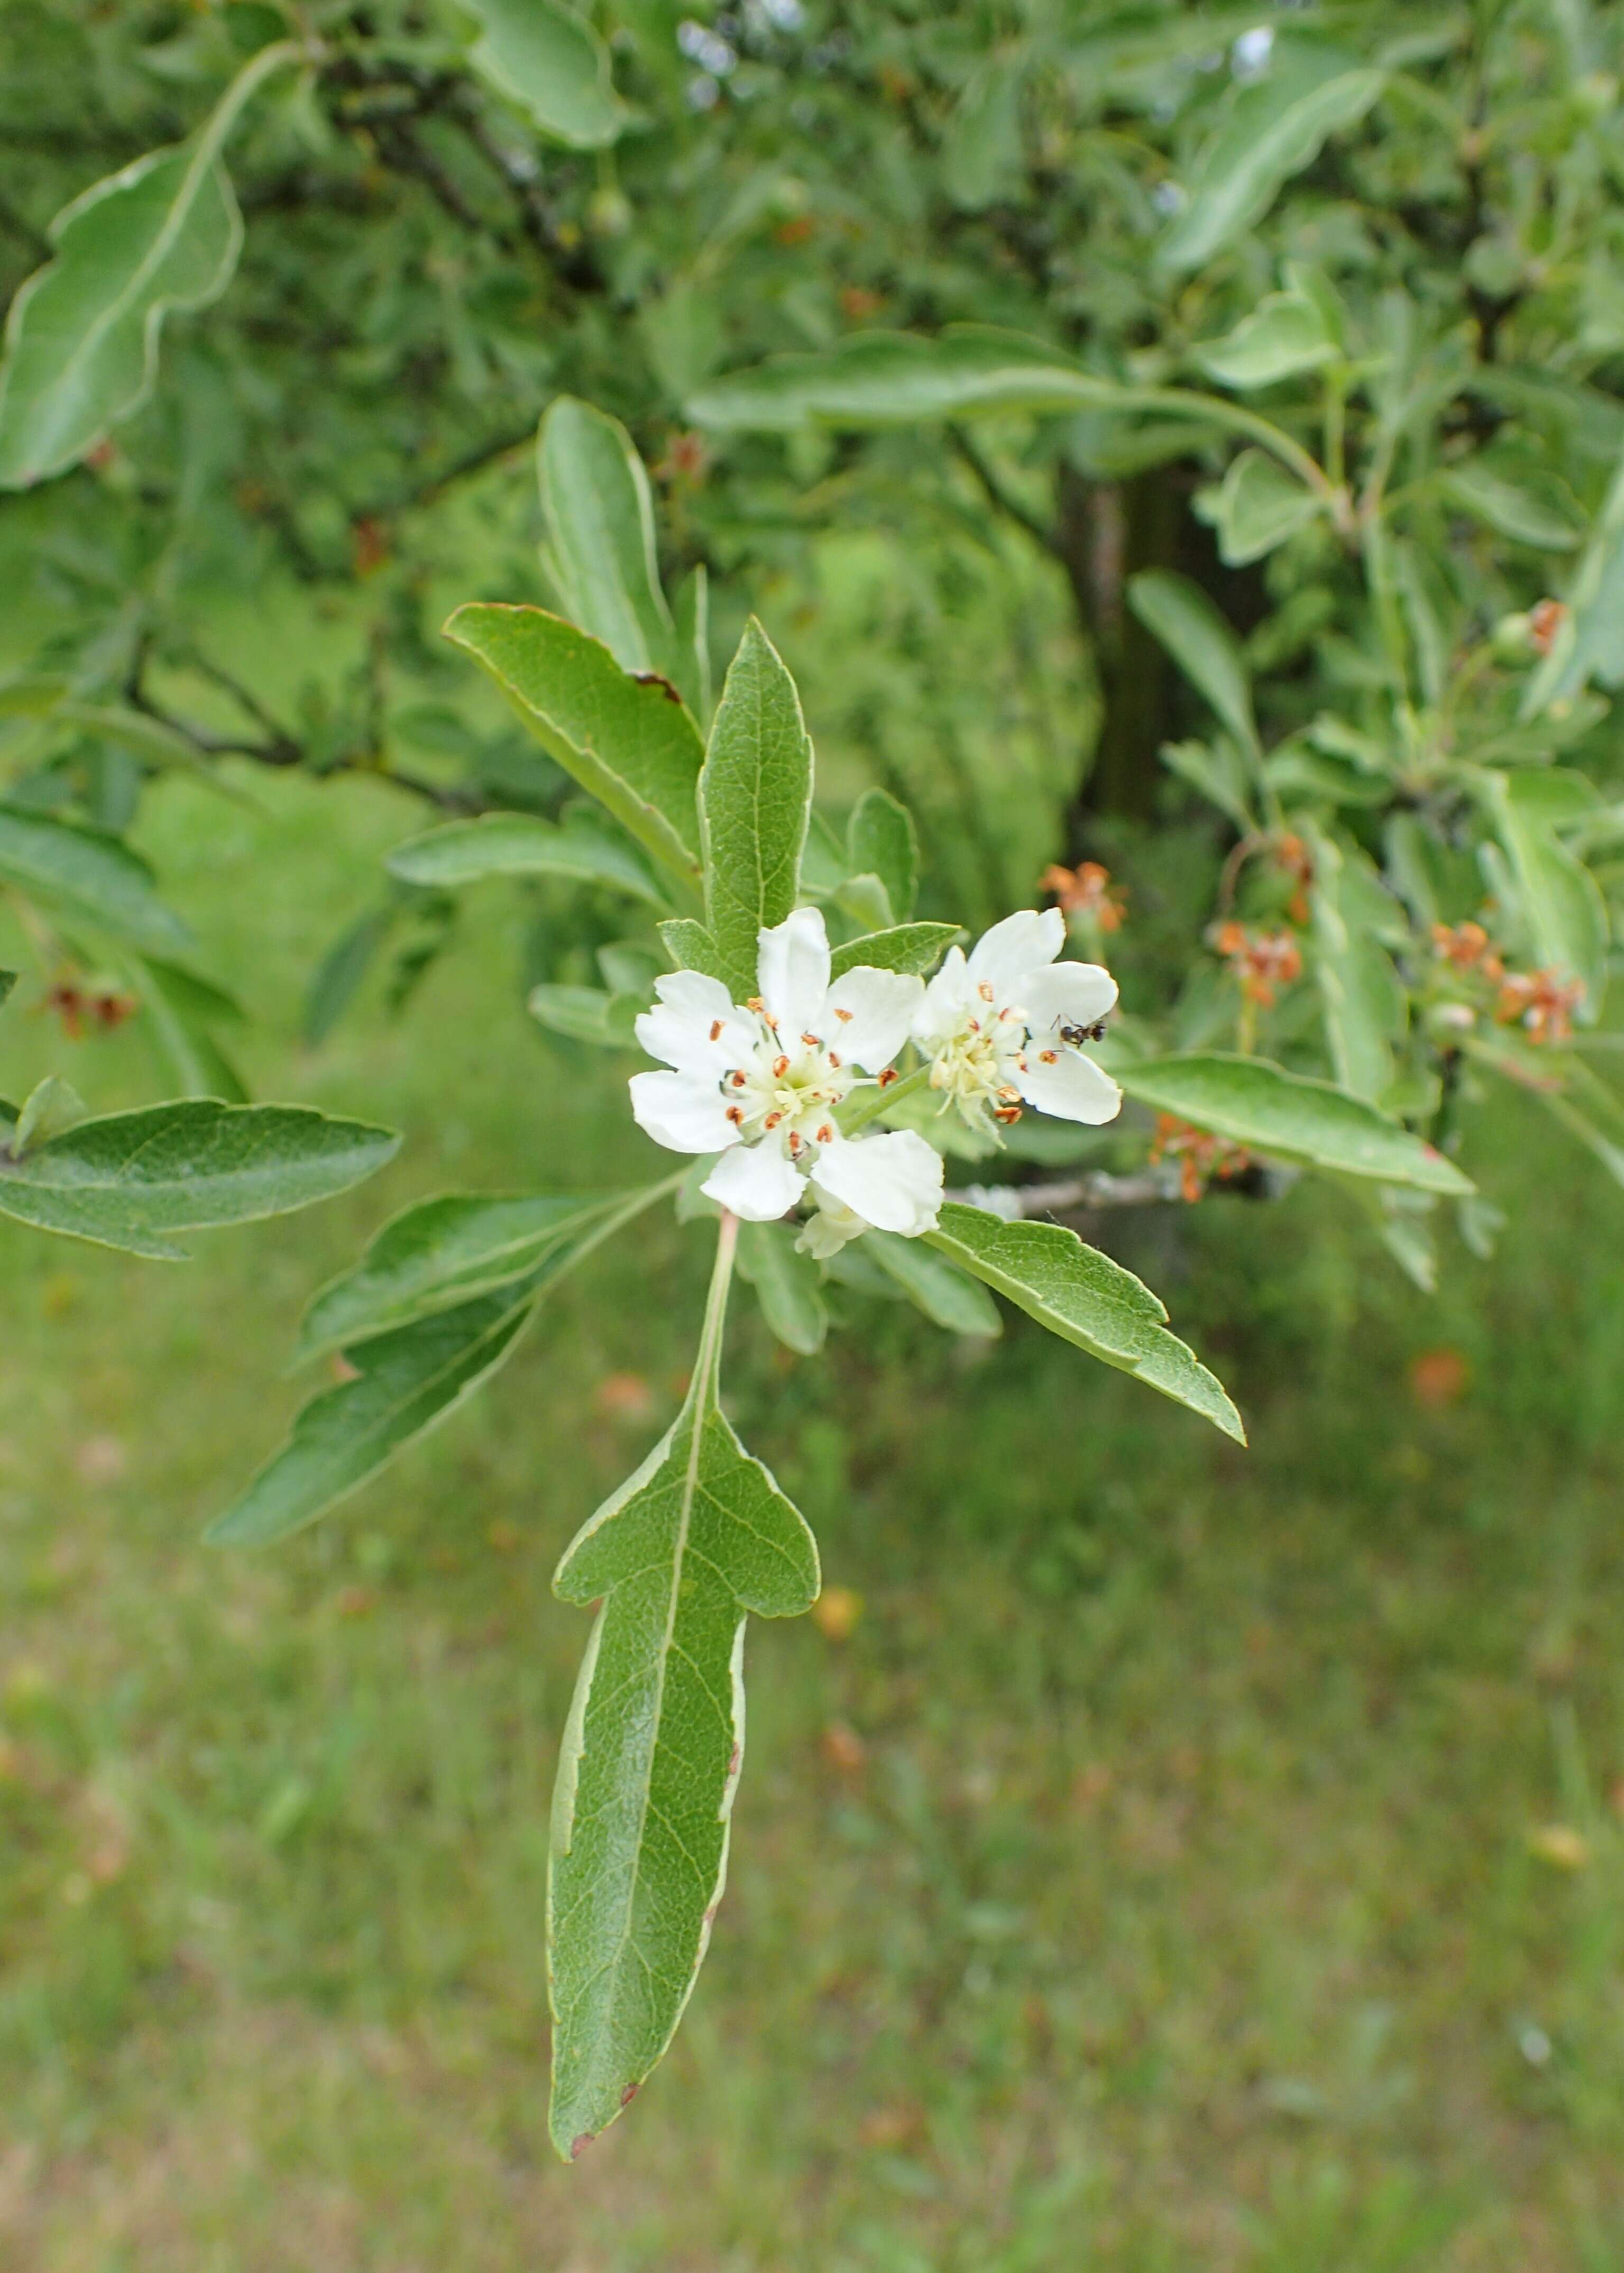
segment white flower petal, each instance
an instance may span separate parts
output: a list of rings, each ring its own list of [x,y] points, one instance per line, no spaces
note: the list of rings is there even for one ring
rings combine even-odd
[[[956,946],[950,947],[939,971],[928,982],[913,1021],[913,1036],[928,1055],[960,1032],[977,1000],[962,949]]]
[[[657,1143],[677,1152],[700,1154],[735,1146],[739,1141],[737,1129],[726,1118],[723,1099],[714,1080],[675,1071],[655,1071],[635,1075],[629,1084],[634,1121]]]
[[[992,985],[998,1002],[1020,995],[1022,985],[1029,974],[1056,959],[1066,938],[1064,916],[1057,907],[1044,911],[1020,910],[988,930],[970,952],[968,967],[971,980]]]
[[[753,1019],[736,1009],[722,983],[698,972],[682,971],[662,975],[655,982],[660,1005],[639,1016],[633,1027],[640,1045],[648,1054],[685,1072],[715,1080],[731,1068],[744,1062],[760,1037]]]
[[[942,1157],[917,1133],[904,1129],[852,1140],[838,1139],[818,1152],[811,1178],[815,1189],[856,1212],[872,1227],[914,1237],[935,1227],[941,1204],[944,1178]]]
[[[1016,1070],[1014,1077],[1022,1097],[1036,1108],[1053,1116],[1096,1126],[1114,1119],[1121,1108],[1122,1094],[1117,1084],[1096,1062],[1074,1048],[1059,1043],[1051,1052],[1053,1062],[1044,1062],[1050,1047],[1038,1038],[1023,1052],[1025,1070]]]
[[[1029,974],[1022,986],[1021,1002],[1028,1015],[1030,1032],[1038,1046],[1048,1046],[1061,1023],[1088,1028],[1106,1016],[1117,1001],[1119,986],[1102,966],[1067,960]]]
[[[805,1182],[801,1174],[776,1145],[766,1143],[737,1147],[724,1155],[701,1186],[702,1191],[746,1221],[770,1221],[782,1216],[799,1201]]]
[[[876,1073],[888,1066],[907,1039],[913,1016],[923,999],[924,986],[918,977],[860,965],[844,974],[829,990],[815,1028],[828,1048],[867,1071]]]
[[[662,974],[655,980],[655,991],[660,1001],[677,1012],[687,1016],[695,1023],[738,1017],[738,1012],[722,982],[700,972],[685,970]]]
[[[812,1189],[818,1204],[814,1212],[806,1219],[796,1242],[797,1249],[821,1261],[840,1251],[845,1245],[872,1227],[854,1211],[819,1191],[814,1184]]]
[[[811,1022],[821,1007],[829,987],[831,956],[822,911],[812,907],[795,910],[782,924],[759,933],[759,988],[769,1013],[789,1037],[812,1030]]]

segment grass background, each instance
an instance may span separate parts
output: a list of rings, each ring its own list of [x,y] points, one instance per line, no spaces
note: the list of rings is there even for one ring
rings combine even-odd
[[[1492,1266],[1452,1248],[1445,1293],[1424,1302],[1330,1203],[1302,1188],[1277,1209],[1220,1200],[1118,1233],[1248,1414],[1252,1453],[1020,1322],[984,1353],[882,1308],[825,1363],[790,1360],[741,1302],[730,1332],[730,1392],[738,1425],[813,1520],[830,1582],[863,1598],[845,1639],[807,1622],[752,1630],[750,1739],[730,1887],[706,1972],[675,2050],[626,2120],[566,2172],[546,2149],[543,1898],[550,1767],[587,1624],[548,1589],[564,1542],[663,1426],[688,1360],[706,1274],[703,1234],[660,1220],[573,1281],[495,1389],[320,1529],[262,1557],[203,1551],[200,1527],[273,1447],[307,1387],[284,1373],[303,1302],[390,1210],[426,1191],[604,1182],[644,1157],[613,1086],[528,1026],[513,985],[519,919],[498,889],[401,1024],[357,1017],[315,1059],[296,1045],[297,987],[414,815],[379,788],[254,783],[255,812],[166,784],[142,825],[167,886],[266,1024],[246,1052],[257,1090],[376,1114],[411,1132],[385,1179],[307,1218],[207,1239],[187,1267],[146,1265],[0,1227],[0,2264],[41,2273],[1038,2273],[1084,2264],[1122,2273],[1609,2273],[1624,2261],[1624,1561],[1619,1513],[1624,1262],[1616,1192],[1509,1106],[1483,1171],[1512,1225]],[[136,1035],[76,1047],[15,1011],[0,1034],[8,1094],[51,1062],[103,1105],[147,1083]],[[1417,1399],[1410,1368],[1440,1347],[1465,1360],[1464,1393],[1437,1407]]]

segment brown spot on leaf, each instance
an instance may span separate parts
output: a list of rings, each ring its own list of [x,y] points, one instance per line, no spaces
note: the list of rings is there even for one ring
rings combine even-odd
[[[679,691],[670,680],[661,674],[651,672],[639,672],[631,674],[640,685],[655,686],[659,688],[670,701],[681,706],[683,698]]]
[[[629,2105],[638,2094],[640,2088],[639,2082],[632,2082],[625,2087],[620,2096],[620,2105],[623,2109]]]
[[[571,2144],[570,2157],[572,2161],[577,2158],[585,2149],[592,2143],[596,2134],[589,2133],[583,2133],[575,2136]]]

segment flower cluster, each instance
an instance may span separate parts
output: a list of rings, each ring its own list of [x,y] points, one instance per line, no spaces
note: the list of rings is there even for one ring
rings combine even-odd
[[[1227,1182],[1252,1167],[1252,1155],[1242,1146],[1198,1129],[1165,1112],[1157,1115],[1156,1134],[1149,1156],[1153,1164],[1167,1159],[1179,1161],[1182,1198],[1192,1204],[1200,1199],[1212,1179]]]
[[[1059,864],[1050,865],[1040,880],[1039,890],[1054,896],[1062,914],[1107,934],[1120,928],[1126,917],[1126,896],[1123,888],[1112,887],[1110,872],[1098,862],[1083,861],[1074,870]]]
[[[759,935],[758,994],[739,1006],[721,980],[686,970],[656,981],[657,1005],[637,1020],[637,1039],[666,1069],[633,1076],[629,1087],[638,1124],[668,1150],[717,1157],[700,1189],[745,1220],[773,1221],[806,1201],[813,1207],[800,1244],[821,1257],[871,1228],[916,1237],[935,1227],[944,1185],[940,1152],[912,1129],[851,1133],[842,1122],[871,1116],[857,1092],[886,1090],[899,1079],[894,1061],[911,1040],[923,1061],[910,1079],[925,1082],[974,1129],[1013,1121],[1027,1104],[1061,1118],[1098,1125],[1120,1110],[1121,1091],[1080,1046],[1100,1035],[1117,996],[1115,982],[1098,966],[1056,960],[1066,937],[1060,911],[1019,911],[989,931],[968,956],[955,946],[928,987],[917,977],[861,965],[835,979],[822,913],[806,907]]]
[[[1435,925],[1431,934],[1435,954],[1451,973],[1495,989],[1492,1015],[1499,1024],[1520,1024],[1528,1039],[1537,1044],[1560,1043],[1570,1038],[1573,1015],[1585,992],[1581,982],[1563,979],[1556,971],[1545,967],[1525,973],[1508,970],[1483,926],[1468,920],[1456,926]],[[1467,1004],[1448,1006],[1455,1014],[1448,1023],[1471,1026],[1474,1015]]]
[[[1279,986],[1291,984],[1302,974],[1303,960],[1299,942],[1289,933],[1255,931],[1233,919],[1222,923],[1212,938],[1216,951],[1228,962],[1246,1001],[1262,1008],[1273,1007]]]

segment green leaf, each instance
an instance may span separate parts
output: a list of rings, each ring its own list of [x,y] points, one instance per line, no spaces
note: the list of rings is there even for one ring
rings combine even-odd
[[[832,956],[832,977],[837,979],[858,966],[895,971],[923,977],[931,971],[948,946],[962,934],[962,926],[947,923],[923,921],[905,924],[858,937],[834,948]]]
[[[57,1075],[48,1075],[27,1097],[18,1116],[8,1146],[12,1159],[21,1160],[37,1143],[42,1143],[73,1128],[86,1119],[88,1108],[74,1089]]]
[[[692,883],[700,876],[702,856],[695,794],[704,752],[694,720],[672,688],[661,680],[641,681],[625,675],[603,643],[542,610],[529,606],[475,603],[457,609],[445,626],[445,635],[484,666],[543,745],[663,866]]]
[[[347,1354],[358,1376],[318,1395],[297,1416],[290,1439],[203,1535],[209,1545],[263,1547],[305,1527],[370,1480],[412,1441],[439,1422],[493,1374],[509,1354],[535,1307],[538,1280],[527,1280],[360,1343]]]
[[[672,673],[692,714],[701,721],[708,720],[712,706],[712,686],[709,646],[709,604],[707,571],[703,562],[697,563],[677,587],[673,609],[677,642],[677,654]]]
[[[853,875],[872,874],[879,878],[886,891],[895,924],[905,925],[912,916],[917,896],[919,854],[915,824],[908,807],[883,789],[874,787],[866,791],[852,811],[848,826],[848,860]]]
[[[303,42],[286,41],[262,49],[232,84],[199,134],[187,144],[150,152],[86,191],[57,215],[49,230],[56,257],[22,285],[11,304],[0,380],[0,487],[25,487],[71,466],[146,400],[154,381],[163,318],[170,309],[199,309],[218,296],[233,274],[241,244],[242,222],[219,153],[240,109],[267,74],[306,53]]]
[[[1469,1195],[1475,1188],[1450,1160],[1369,1105],[1333,1084],[1286,1071],[1265,1061],[1221,1053],[1196,1053],[1113,1064],[1112,1072],[1126,1094],[1141,1103],[1261,1152],[1344,1173],[1454,1197]]]
[[[1129,604],[1136,616],[1157,639],[1244,749],[1261,756],[1247,671],[1239,641],[1210,598],[1192,580],[1170,571],[1147,570],[1132,576],[1127,583]]]
[[[311,977],[303,1008],[303,1037],[308,1047],[318,1047],[328,1038],[355,998],[377,956],[401,911],[397,900],[366,911],[341,934]]]
[[[521,108],[546,137],[573,149],[602,148],[617,139],[631,116],[612,90],[610,52],[587,22],[555,0],[461,0],[484,32],[471,51],[470,61],[496,92]]]
[[[729,671],[713,726],[698,791],[704,849],[707,928],[737,1001],[757,993],[758,933],[782,923],[796,906],[812,786],[812,753],[794,680],[758,622],[752,618]]]
[[[938,1230],[925,1235],[932,1246],[1013,1302],[1050,1331],[1203,1415],[1238,1443],[1246,1441],[1239,1414],[1222,1386],[1165,1325],[1166,1309],[1136,1277],[1059,1225],[1015,1221],[951,1201],[944,1204]]]
[[[1315,965],[1335,1076],[1342,1089],[1373,1102],[1381,1099],[1394,1079],[1393,1041],[1403,1032],[1408,1000],[1397,972],[1368,918],[1363,918],[1350,884],[1362,857],[1341,847],[1329,835],[1305,825],[1313,853],[1313,880],[1310,893],[1315,948]],[[1366,871],[1370,888],[1381,891],[1373,872]]]
[[[746,1454],[716,1401],[725,1256],[688,1397],[672,1428],[632,1476],[589,1519],[561,1559],[553,1584],[562,1599],[584,1606],[601,1600],[563,1739],[554,1803],[549,1894],[550,1983],[554,2019],[551,2135],[561,2154],[571,2159],[623,2111],[670,2043],[697,1975],[723,1885],[731,1807],[744,1743],[742,1656],[745,1616],[793,1617],[811,1606],[819,1585],[816,1542],[763,1466]]]
[[[1569,515],[1546,494],[1529,482],[1516,480],[1480,456],[1447,469],[1438,479],[1444,496],[1491,529],[1515,542],[1545,551],[1571,551],[1579,544],[1582,533]]]
[[[1231,463],[1221,484],[1199,492],[1194,503],[1197,514],[1216,531],[1221,558],[1228,566],[1244,566],[1268,554],[1321,514],[1322,499],[1295,480],[1272,456],[1255,447],[1243,450]]]
[[[186,925],[155,896],[150,868],[117,837],[19,807],[0,805],[0,880],[62,908],[138,948],[161,956],[189,948],[192,937]]]
[[[386,860],[390,874],[419,886],[452,889],[492,876],[555,874],[580,881],[607,883],[644,900],[663,905],[665,897],[641,850],[593,823],[589,815],[573,816],[564,827],[539,817],[520,814],[500,814],[445,824],[398,848]]]
[[[1003,1332],[998,1308],[979,1281],[926,1245],[924,1241],[874,1230],[864,1235],[863,1250],[925,1316],[947,1331],[968,1336],[997,1337]]]
[[[1361,69],[1335,73],[1305,87],[1301,73],[1281,71],[1240,96],[1230,119],[1201,152],[1191,183],[1188,203],[1171,225],[1157,252],[1158,266],[1174,273],[1186,272],[1208,263],[1216,252],[1261,219],[1287,180],[1313,161],[1328,137],[1356,124],[1375,102],[1384,83],[1381,71]]]
[[[176,1259],[183,1254],[167,1234],[253,1220],[288,1212],[343,1191],[381,1168],[398,1149],[400,1138],[388,1131],[294,1106],[236,1105],[188,1099],[86,1121],[42,1144],[19,1162],[0,1152],[0,1212],[48,1230],[160,1259]]]
[[[801,1355],[813,1355],[822,1347],[829,1320],[819,1290],[820,1275],[816,1263],[797,1249],[795,1227],[781,1222],[741,1223],[737,1263],[741,1276],[754,1287],[766,1323],[777,1339]]]
[[[1555,833],[1555,821],[1574,816],[1561,776],[1533,771],[1501,775],[1485,770],[1477,782],[1493,814],[1496,832],[1511,864],[1535,954],[1541,964],[1582,982],[1585,991],[1584,1013],[1592,1019],[1598,1010],[1605,982],[1609,926],[1606,904],[1593,876]]]
[[[790,431],[807,424],[844,427],[903,425],[977,412],[1050,411],[1120,407],[1123,390],[1037,340],[985,326],[950,326],[934,338],[880,330],[853,334],[826,352],[776,356],[756,367],[712,380],[689,399],[687,415],[701,426],[746,431]]]
[[[232,1000],[183,968],[156,958],[142,958],[139,968],[140,984],[155,1043],[179,1094],[190,1098],[213,1098],[233,1103],[245,1103],[247,1095],[240,1078],[213,1037],[210,1022],[220,1019],[240,1020],[242,1013]]]
[[[1194,348],[1194,358],[1210,377],[1239,392],[1268,386],[1337,359],[1338,349],[1320,308],[1306,294],[1291,291],[1269,295],[1225,338]]]
[[[634,1020],[648,1006],[644,999],[582,986],[543,984],[532,987],[526,1000],[528,1011],[542,1025],[569,1039],[604,1047],[621,1049],[635,1047]]]
[[[547,562],[569,619],[605,643],[625,671],[677,676],[676,629],[659,581],[652,501],[647,474],[625,430],[617,420],[568,394],[555,400],[542,421],[537,439],[537,465],[542,502],[551,544]]]
[[[728,964],[719,948],[703,924],[691,918],[667,919],[657,926],[675,968],[694,970],[728,983]]]
[[[1549,654],[1531,677],[1520,709],[1523,719],[1533,718],[1578,694],[1592,677],[1608,687],[1624,682],[1624,463],[1620,463],[1579,560],[1566,598],[1568,611]]]
[[[1167,768],[1232,820],[1244,836],[1253,833],[1258,825],[1252,809],[1252,780],[1238,749],[1227,737],[1220,737],[1215,747],[1195,741],[1164,745],[1159,754]]]
[[[504,1197],[448,1195],[415,1204],[383,1226],[360,1263],[326,1287],[312,1300],[301,1327],[295,1362],[375,1336],[490,1293],[534,1272],[543,1262],[568,1246],[572,1264],[671,1188],[669,1181],[630,1194]]]

